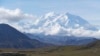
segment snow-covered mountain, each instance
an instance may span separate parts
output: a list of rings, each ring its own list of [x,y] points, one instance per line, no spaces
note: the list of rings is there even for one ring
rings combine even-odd
[[[64,28],[76,28],[83,27],[85,29],[92,30],[96,30],[95,26],[94,28],[90,23],[87,23],[89,22],[79,16],[73,15],[69,13],[61,14],[57,14],[53,12],[49,12],[51,13],[48,13],[42,17],[41,18],[39,23],[37,24],[40,24],[42,22],[43,25],[40,26],[45,27],[46,27],[46,28],[51,26],[51,27],[55,25],[58,25]]]
[[[91,33],[98,30],[99,29],[97,29],[89,23],[89,22],[78,16],[70,14],[71,13],[57,14],[53,12],[52,12],[45,14],[45,15],[38,19],[34,22],[36,24],[32,25],[30,25],[32,26],[28,28],[33,30],[31,30],[32,32],[27,34],[27,36],[29,36],[31,38],[36,39],[42,42],[48,43],[56,45],[81,45],[90,43],[96,40],[96,39],[92,37]],[[37,38],[32,38],[35,37]]]
[[[78,35],[82,36],[86,33],[90,34],[90,32],[95,31],[98,29],[96,28],[87,21],[82,18],[79,16],[73,15],[69,13],[59,14],[53,12],[49,12],[51,13],[48,13],[44,15],[39,18],[32,21],[31,19],[28,23],[22,23],[22,20],[21,23],[18,23],[22,25],[20,26],[23,27],[24,32],[29,33],[35,34],[33,33],[37,34],[52,35],[60,35],[58,34],[63,35],[67,35],[67,36],[71,35],[78,36]],[[27,22],[26,20],[25,22]]]

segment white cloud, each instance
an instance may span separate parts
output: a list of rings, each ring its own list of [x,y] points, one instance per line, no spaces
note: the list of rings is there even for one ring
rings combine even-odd
[[[18,8],[14,10],[4,9],[6,8],[0,8],[0,18],[1,20],[10,21],[14,22],[17,21],[24,19],[34,19],[34,16],[33,15],[24,13],[19,9]]]
[[[22,28],[25,28],[25,25],[27,29],[30,25],[35,24],[35,22],[31,22],[36,20],[36,16],[34,16],[30,14],[24,13],[19,9],[18,8],[14,10],[12,10],[4,8],[0,8],[0,23],[4,23],[9,24],[13,26],[19,30],[23,31]],[[23,27],[22,25],[23,23]]]
[[[0,19],[3,20],[16,21],[23,17],[25,15],[21,15],[21,11],[18,9],[12,10],[1,8],[0,9]]]
[[[78,29],[73,29],[69,30],[72,31],[70,33],[75,36],[82,37],[91,37],[100,38],[100,30],[98,31],[86,30],[83,28],[76,28]]]

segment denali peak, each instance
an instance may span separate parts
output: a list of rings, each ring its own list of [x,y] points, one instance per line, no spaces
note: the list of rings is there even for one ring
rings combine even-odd
[[[20,26],[24,28],[22,29],[25,30],[26,33],[30,33],[35,34],[33,33],[37,34],[52,35],[60,35],[58,34],[65,35],[73,35],[72,31],[73,33],[75,29],[75,32],[87,30],[94,31],[99,30],[96,28],[87,21],[79,16],[68,13],[63,13],[61,14],[53,12],[48,12],[50,13],[47,13],[39,18],[36,18],[38,19],[31,21],[34,23],[30,23],[30,20],[29,22],[28,24],[27,22],[28,26],[27,28],[25,23],[22,23],[24,24]],[[18,24],[20,25],[20,23]]]

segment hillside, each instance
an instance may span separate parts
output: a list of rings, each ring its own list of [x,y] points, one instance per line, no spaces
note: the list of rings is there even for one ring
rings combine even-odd
[[[41,41],[39,41],[35,39],[31,39],[22,33],[18,31],[12,27],[6,24],[0,24],[0,48],[22,48],[20,49],[27,48],[35,48],[45,46],[45,44],[40,42]]]

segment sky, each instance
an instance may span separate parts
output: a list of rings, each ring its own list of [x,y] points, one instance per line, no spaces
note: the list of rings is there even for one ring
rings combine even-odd
[[[62,13],[69,12],[69,13],[77,15],[82,17],[88,21],[92,24],[100,28],[99,24],[100,26],[100,0],[0,0],[0,7],[1,7],[13,10],[17,8],[21,9],[23,12],[35,15],[38,15],[39,16],[52,11],[58,13]]]

